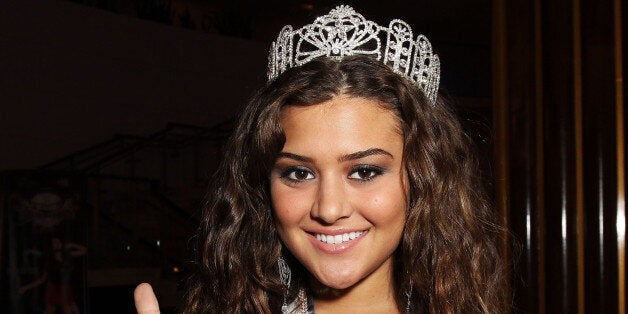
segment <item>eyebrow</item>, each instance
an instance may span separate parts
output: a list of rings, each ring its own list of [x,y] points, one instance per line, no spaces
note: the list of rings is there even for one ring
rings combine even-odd
[[[305,162],[309,162],[309,163],[313,162],[313,159],[311,158],[295,154],[286,152],[279,152],[277,159],[282,158],[287,158],[292,159],[298,161]]]
[[[372,148],[366,150],[344,155],[338,158],[338,161],[342,162],[352,160],[354,160],[374,155],[382,155],[387,156],[391,158],[394,158],[392,154],[382,149],[378,148]],[[311,158],[287,152],[280,152],[276,158],[287,158],[303,162],[313,162],[313,159]]]
[[[353,153],[346,155],[341,156],[338,160],[342,162],[342,161],[346,161],[358,159],[374,155],[384,155],[390,157],[392,160],[393,156],[391,153],[379,148],[372,148],[370,149]]]

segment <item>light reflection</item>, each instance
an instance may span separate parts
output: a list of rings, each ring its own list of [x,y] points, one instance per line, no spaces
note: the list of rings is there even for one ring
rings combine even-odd
[[[561,214],[561,232],[562,240],[565,241],[566,241],[567,237],[567,214],[565,210],[563,210]]]
[[[528,210],[526,214],[526,237],[527,247],[528,249],[531,248],[532,244],[532,234],[531,217],[530,210]]]
[[[623,247],[624,243],[625,235],[625,202],[624,198],[619,198],[618,201],[616,228],[618,240],[618,245],[622,247]]]

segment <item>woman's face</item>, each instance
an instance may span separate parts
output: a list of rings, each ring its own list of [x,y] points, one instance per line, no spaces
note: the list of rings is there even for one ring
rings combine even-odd
[[[392,265],[392,255],[400,241],[405,221],[407,181],[402,159],[403,141],[397,118],[377,100],[339,95],[324,103],[304,107],[288,106],[283,110],[280,123],[285,133],[286,141],[277,159],[271,174],[271,194],[277,230],[284,244],[321,284],[337,289],[342,289],[354,286],[358,282],[381,287],[391,283]]]

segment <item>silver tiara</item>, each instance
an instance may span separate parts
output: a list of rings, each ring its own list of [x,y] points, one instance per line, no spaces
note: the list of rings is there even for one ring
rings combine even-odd
[[[286,25],[280,32],[276,41],[272,43],[269,54],[268,71],[268,79],[271,81],[288,69],[305,64],[316,58],[323,56],[340,59],[346,56],[357,55],[364,55],[371,56],[389,66],[395,72],[402,75],[419,86],[430,101],[434,102],[437,95],[440,76],[440,62],[438,56],[432,52],[431,44],[424,35],[418,35],[415,41],[410,26],[402,20],[395,19],[390,22],[388,27],[383,27],[372,21],[367,20],[350,6],[342,5],[331,10],[327,15],[317,17],[314,22],[294,31],[291,25]],[[381,43],[385,37],[385,44],[383,48]]]

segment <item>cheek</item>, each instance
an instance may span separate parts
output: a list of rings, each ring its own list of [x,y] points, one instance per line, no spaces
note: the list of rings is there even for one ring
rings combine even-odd
[[[364,198],[362,198],[363,209],[362,214],[375,225],[387,225],[392,224],[396,226],[399,224],[403,225],[405,222],[406,209],[407,205],[405,199],[405,195],[402,188],[384,188],[375,193],[367,193]]]
[[[304,208],[306,208],[305,200],[304,196],[285,186],[271,183],[271,201],[276,223],[278,229],[284,229],[288,228],[292,225],[297,224],[304,215]]]

